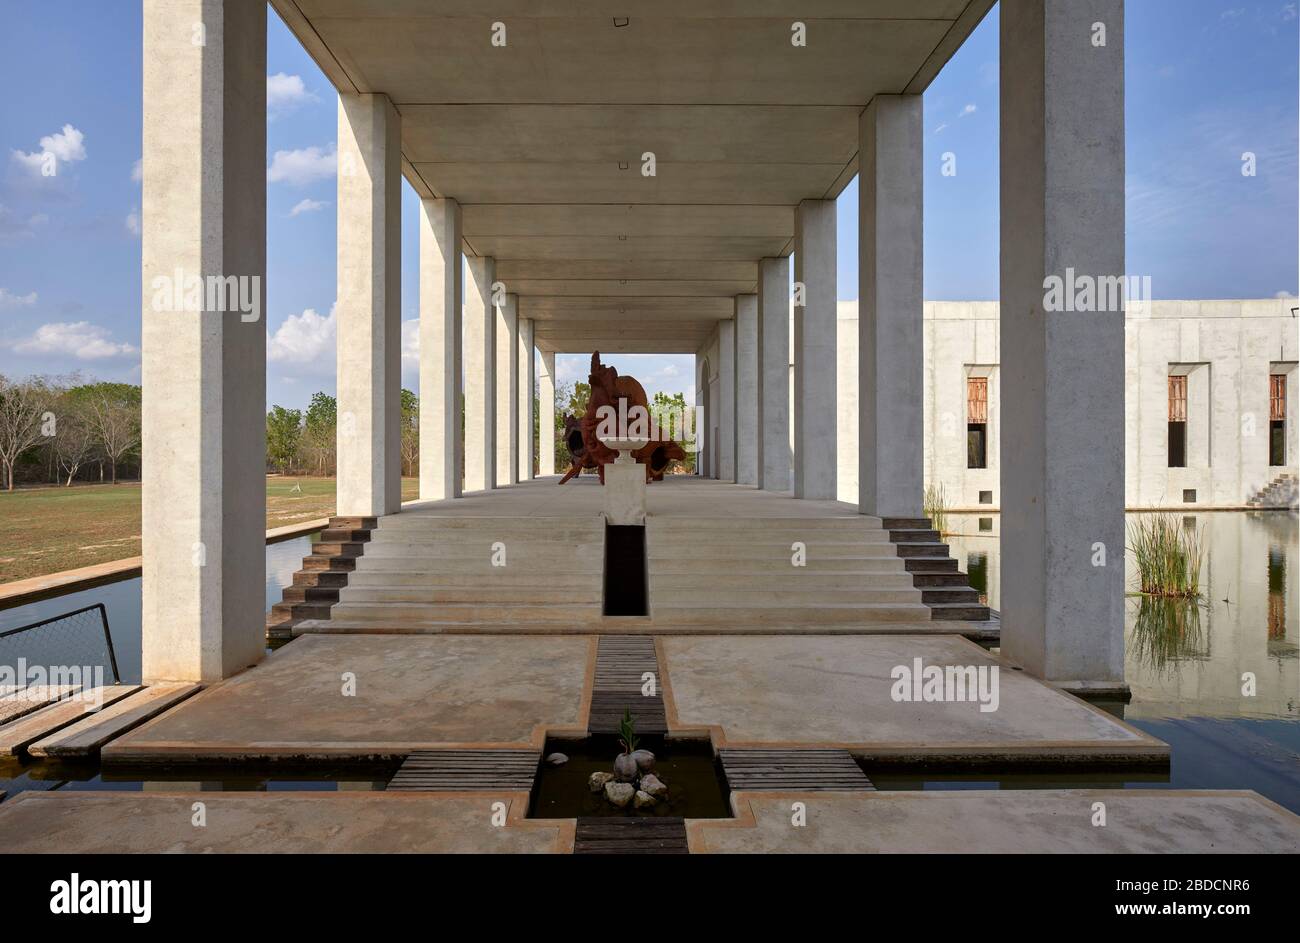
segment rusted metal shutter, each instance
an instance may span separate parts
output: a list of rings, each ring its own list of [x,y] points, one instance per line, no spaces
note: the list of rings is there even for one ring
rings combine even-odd
[[[988,379],[983,377],[969,377],[968,382],[968,423],[988,423]]]
[[[1270,421],[1286,420],[1286,375],[1270,375]]]
[[[1185,422],[1187,418],[1187,377],[1182,375],[1168,377],[1168,422]]]

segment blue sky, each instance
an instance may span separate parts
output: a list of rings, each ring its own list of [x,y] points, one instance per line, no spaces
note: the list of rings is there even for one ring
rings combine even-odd
[[[79,373],[92,378],[139,380],[139,181],[133,177],[141,136],[140,4],[134,0],[0,0],[0,149],[0,374]],[[1157,298],[1271,297],[1297,293],[1297,58],[1300,23],[1291,0],[1128,0],[1126,18],[1128,273],[1151,276]],[[334,390],[334,349],[330,312],[334,300],[336,100],[331,86],[273,13],[269,14],[268,63],[271,93],[268,120],[268,402],[301,407],[315,389]],[[998,288],[998,28],[995,8],[925,94],[925,297],[937,300],[996,299]],[[609,357],[654,390],[694,392],[692,357]],[[856,298],[857,182],[839,198],[839,298]],[[403,320],[417,318],[417,197],[403,188]],[[62,157],[57,178],[41,178],[29,165],[46,149]],[[560,358],[561,380],[585,377],[587,357]],[[1242,153],[1256,154],[1257,176],[1242,176]],[[943,153],[956,154],[957,176],[940,174]],[[414,361],[404,359],[404,385],[416,389]]]

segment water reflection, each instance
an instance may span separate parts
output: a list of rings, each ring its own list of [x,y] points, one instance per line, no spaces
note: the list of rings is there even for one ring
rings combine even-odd
[[[1202,528],[1205,551],[1201,574],[1202,604],[1133,596],[1126,603],[1126,677],[1134,696],[1124,713],[1128,720],[1201,717],[1300,719],[1300,616],[1295,581],[1300,530],[1295,513],[1275,512],[1203,512],[1184,516],[1184,526]],[[961,567],[992,609],[1000,608],[1000,518],[994,517],[994,532],[980,532],[977,514],[948,514],[949,543]],[[1137,588],[1137,570],[1131,554],[1126,554],[1126,587],[1131,591]],[[1129,523],[1141,515],[1129,514]]]

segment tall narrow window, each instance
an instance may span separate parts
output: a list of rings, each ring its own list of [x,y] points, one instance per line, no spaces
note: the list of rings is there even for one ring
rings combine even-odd
[[[1282,374],[1270,375],[1269,466],[1282,466],[1286,464],[1286,375]]]
[[[1187,421],[1187,375],[1182,375],[1168,376],[1168,467],[1186,467]]]
[[[968,454],[968,468],[987,468],[988,392],[988,379],[984,377],[968,377],[967,384],[968,424],[967,436]]]

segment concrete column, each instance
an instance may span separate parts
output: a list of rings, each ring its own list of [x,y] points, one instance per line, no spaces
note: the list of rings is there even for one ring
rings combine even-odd
[[[803,304],[794,306],[794,493],[796,498],[836,499],[837,454],[836,383],[837,358],[836,213],[834,200],[807,200],[800,202],[795,215],[795,286],[803,285]]]
[[[504,303],[497,307],[495,319],[496,438],[496,480],[498,487],[518,481],[518,412],[519,364],[518,296],[512,293],[504,295]]]
[[[548,476],[556,474],[555,461],[555,427],[556,423],[555,406],[555,351],[540,351],[540,371],[538,375],[538,476]]]
[[[923,109],[920,95],[876,95],[859,118],[859,183],[858,458],[859,508],[864,515],[917,518],[922,512],[924,465],[923,442]]]
[[[142,679],[217,682],[260,660],[264,652],[265,516],[265,149],[266,4],[260,0],[236,0],[223,4],[186,0],[145,0],[143,7],[143,86],[142,383],[143,387],[142,548]],[[215,310],[187,310],[177,272],[184,281],[238,278],[239,292]],[[193,44],[197,23],[203,23],[206,45]]]
[[[465,294],[463,339],[464,381],[463,393],[464,411],[464,488],[466,492],[496,488],[495,340],[496,314],[493,303],[494,260],[490,257],[469,257],[466,261],[469,278]]]
[[[1002,428],[1000,474],[1003,571],[1015,576],[1002,584],[1002,654],[1037,676],[1061,683],[1122,684],[1124,655],[1124,303],[1095,290],[1096,305],[1065,304],[1049,290],[1072,269],[1071,302],[1083,279],[1101,289],[1125,272],[1124,6],[1122,0],[1004,0],[1001,6],[1001,304],[1000,337]]]
[[[518,352],[517,356],[518,382],[517,386],[518,460],[517,480],[525,481],[533,479],[534,434],[534,374],[535,366],[534,343],[534,319],[520,317],[518,321]]]
[[[717,467],[719,480],[735,482],[736,478],[736,325],[734,320],[719,321],[719,451]]]
[[[384,515],[400,509],[400,186],[400,117],[387,97],[381,94],[340,94],[338,111],[337,256],[337,514],[342,515]]]
[[[753,486],[758,480],[758,360],[758,315],[757,294],[736,295],[735,304],[735,327],[736,343],[735,376],[736,482]]]
[[[442,500],[460,495],[461,440],[460,436],[461,316],[462,281],[461,246],[461,212],[457,201],[449,199],[421,199],[419,260],[420,270],[419,376],[420,396],[420,500]]]
[[[765,490],[782,492],[791,490],[789,327],[790,323],[789,259],[783,257],[761,259],[759,267],[757,302],[757,383],[758,421],[757,452],[758,486]]]

